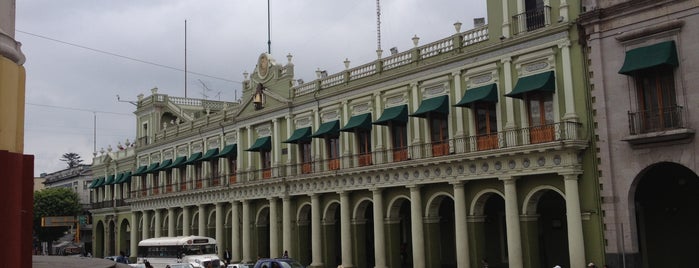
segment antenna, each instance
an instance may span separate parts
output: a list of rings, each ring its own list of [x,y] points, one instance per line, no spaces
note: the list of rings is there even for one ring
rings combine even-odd
[[[381,13],[380,10],[380,0],[376,0],[376,6],[377,24],[377,51],[380,51],[381,49],[381,38],[380,23],[381,25],[380,18]]]
[[[184,97],[187,98],[187,20],[185,20],[184,23]]]
[[[268,54],[271,54],[271,32],[270,15],[270,0],[267,1],[268,7],[267,13],[268,19]]]

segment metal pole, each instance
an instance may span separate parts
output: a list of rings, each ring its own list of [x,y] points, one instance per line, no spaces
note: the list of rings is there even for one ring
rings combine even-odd
[[[268,17],[268,43],[268,54],[271,54],[271,31],[270,14],[270,0],[267,1],[268,7],[267,13]]]
[[[184,28],[184,97],[187,98],[187,20],[185,20],[184,23],[185,23]]]

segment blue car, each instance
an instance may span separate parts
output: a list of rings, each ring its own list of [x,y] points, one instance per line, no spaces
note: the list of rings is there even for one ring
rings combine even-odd
[[[258,260],[255,265],[254,268],[304,268],[304,266],[303,266],[295,260],[290,258],[264,258]]]

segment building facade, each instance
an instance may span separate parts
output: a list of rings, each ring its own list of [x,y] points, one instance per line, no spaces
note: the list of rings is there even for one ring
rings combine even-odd
[[[698,220],[699,177],[697,177],[697,152],[699,144],[695,139],[695,128],[699,122],[694,112],[699,111],[699,91],[691,84],[692,78],[699,77],[699,67],[696,54],[699,48],[699,1],[586,1],[586,11],[579,20],[584,31],[587,53],[596,134],[604,227],[606,260],[613,267],[690,267],[695,265],[694,255],[697,248],[695,241],[699,234],[693,223]]]
[[[87,211],[91,206],[90,189],[88,186],[93,182],[93,176],[91,166],[92,165],[80,164],[79,165],[51,173],[46,174],[42,174],[43,182],[45,188],[67,188],[73,191],[78,195],[79,201],[83,209]]]
[[[318,73],[316,81],[297,83],[291,54],[283,64],[264,52],[259,56],[254,72],[244,75],[242,101],[226,102],[182,98],[156,93],[139,97],[137,110],[137,140],[132,155],[99,155],[94,162],[93,202],[102,204],[94,211],[94,256],[107,256],[123,250],[135,258],[137,242],[145,238],[197,234],[216,238],[220,249],[230,249],[233,261],[253,261],[258,257],[279,257],[285,252],[309,267],[451,267],[544,267],[548,266],[585,267],[588,262],[604,262],[598,181],[585,72],[575,19],[580,10],[577,1],[490,1],[487,14],[491,23],[463,31],[457,22],[452,36],[423,45],[414,37],[414,49],[384,57],[378,50],[376,60],[333,74]]]

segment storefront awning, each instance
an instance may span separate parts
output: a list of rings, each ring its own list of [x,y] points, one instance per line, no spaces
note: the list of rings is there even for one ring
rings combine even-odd
[[[397,106],[384,109],[384,110],[380,117],[375,121],[371,124],[382,125],[387,125],[392,122],[392,123],[396,123],[403,124],[407,123],[408,119],[407,105],[401,105]]]
[[[137,176],[143,174],[147,168],[147,167],[145,164],[144,166],[140,166],[132,175],[133,176]]]
[[[122,181],[122,179],[124,175],[124,173],[118,173],[114,180],[111,184],[118,184],[121,179]]]
[[[348,122],[344,127],[339,130],[345,132],[350,132],[354,131],[358,129],[369,130],[371,129],[371,121],[372,117],[371,113],[367,113],[365,114],[357,115],[350,118]]]
[[[462,107],[470,107],[473,103],[478,102],[498,102],[497,84],[490,84],[485,86],[477,87],[472,89],[468,89],[465,93],[462,99],[456,104],[453,106]]]
[[[318,138],[335,137],[339,136],[339,120],[336,120],[332,121],[326,122],[320,125],[316,132],[311,135],[312,138]]]
[[[513,90],[504,96],[515,98],[523,98],[525,93],[534,92],[555,92],[555,75],[553,71],[546,72],[519,78]]]
[[[300,143],[307,142],[311,140],[311,137],[312,131],[311,127],[306,127],[304,128],[296,129],[290,137],[285,141],[282,143],[296,143],[294,144]]]
[[[219,149],[217,148],[211,148],[213,149],[209,149],[202,157],[201,161],[206,161],[210,159],[215,157],[218,153]]]
[[[262,137],[257,139],[253,145],[245,151],[252,151],[256,152],[265,151],[270,151],[271,149],[271,138],[272,137],[268,136],[266,137]]]
[[[191,154],[183,164],[184,165],[189,165],[194,163],[200,160],[202,153],[200,152],[195,153]]]
[[[102,186],[109,185],[113,184],[115,179],[115,175],[109,175],[102,185]]]
[[[186,156],[180,156],[176,158],[168,168],[177,168],[183,165],[184,165],[185,162],[187,158]]]
[[[130,182],[131,178],[131,173],[132,172],[128,171],[124,173],[123,172],[121,177],[115,181],[115,184],[119,184],[127,182]]]
[[[164,161],[160,163],[160,165],[153,171],[157,172],[169,168],[172,163],[172,159],[168,159]]]
[[[235,158],[237,155],[237,144],[228,144],[230,145],[226,145],[219,153],[216,157],[225,157],[229,155],[231,155]]]
[[[143,173],[146,174],[155,172],[156,170],[159,166],[159,162],[154,162],[156,163],[151,163],[148,167]]]
[[[637,71],[665,65],[675,67],[679,65],[675,43],[674,41],[667,41],[652,45],[633,49],[626,52],[624,64],[618,73],[626,75],[630,75]]]
[[[428,114],[433,113],[437,113],[445,115],[449,113],[449,103],[447,94],[446,95],[440,96],[428,99],[423,100],[420,105],[416,112],[410,115],[414,117],[420,117],[424,118],[428,116]]]
[[[94,178],[92,182],[89,186],[91,189],[99,187],[104,179],[104,177],[100,177],[98,178]]]

